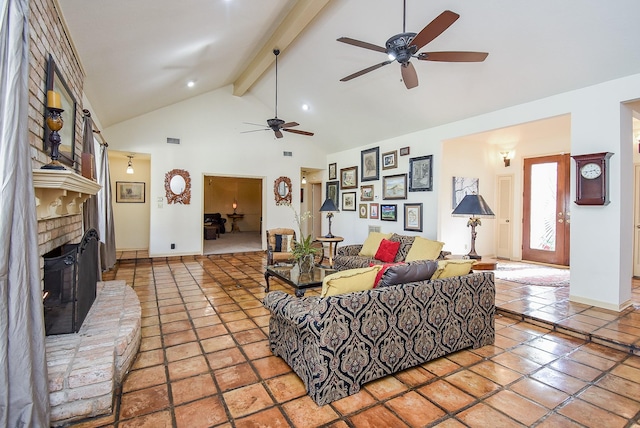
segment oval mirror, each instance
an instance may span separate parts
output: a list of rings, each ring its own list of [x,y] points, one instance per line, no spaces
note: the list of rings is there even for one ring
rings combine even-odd
[[[179,175],[176,175],[171,178],[170,182],[170,186],[171,190],[174,194],[178,195],[182,194],[185,189],[186,185],[186,183],[183,177]]]
[[[276,205],[287,204],[291,204],[291,182],[289,178],[285,177],[280,177],[274,181],[274,189],[275,199]]]
[[[179,169],[175,169],[166,173],[165,178],[165,189],[168,204],[177,203],[186,204],[190,204],[190,188],[191,186],[189,173],[185,170]]]

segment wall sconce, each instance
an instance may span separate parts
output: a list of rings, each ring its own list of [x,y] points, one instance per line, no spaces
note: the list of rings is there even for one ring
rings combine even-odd
[[[63,126],[62,114],[64,111],[61,107],[61,101],[60,94],[51,90],[47,91],[47,107],[46,122],[47,126],[51,131],[49,135],[49,141],[51,148],[51,162],[48,164],[41,167],[43,169],[57,169],[62,170],[67,169],[58,161],[59,157],[59,146],[61,142],[61,138],[58,132]]]
[[[503,158],[504,163],[505,167],[509,167],[510,165],[510,157],[509,159],[510,152],[508,151],[502,151],[500,153]]]
[[[306,183],[307,185],[307,181],[305,176],[303,176],[301,182],[301,184],[305,185]]]
[[[134,170],[132,165],[132,161],[133,155],[128,155],[127,157],[129,158],[128,165],[126,171],[127,174],[134,174]]]

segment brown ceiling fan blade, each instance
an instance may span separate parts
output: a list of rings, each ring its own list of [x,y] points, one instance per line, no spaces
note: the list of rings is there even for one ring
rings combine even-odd
[[[281,128],[287,128],[292,127],[299,126],[299,123],[295,122],[288,122],[281,125]]]
[[[374,70],[375,70],[381,67],[389,64],[394,61],[389,60],[384,62],[383,62],[370,67],[364,69],[345,77],[341,79],[340,80],[340,81],[345,82]]]
[[[279,138],[283,138],[283,135],[281,131],[279,130],[275,130],[277,131],[274,131],[276,137]]]
[[[299,134],[301,135],[312,136],[314,135],[314,133],[306,131],[297,130],[293,129],[281,129],[284,131]]]
[[[459,14],[448,10],[446,10],[433,20],[418,33],[411,42],[410,45],[416,45],[418,50],[433,40],[441,34],[459,18]]]
[[[418,79],[416,71],[412,63],[409,62],[405,64],[401,64],[401,71],[403,80],[407,89],[411,89],[418,86]]]
[[[341,42],[355,46],[380,52],[386,53],[386,48],[369,43],[346,37],[341,37],[336,40]]]
[[[444,51],[442,52],[431,52],[421,53],[417,56],[419,60],[454,62],[483,62],[489,54],[485,52],[476,52],[454,51]]]

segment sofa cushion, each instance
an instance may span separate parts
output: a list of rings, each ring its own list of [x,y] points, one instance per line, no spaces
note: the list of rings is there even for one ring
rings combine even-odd
[[[370,267],[340,271],[329,275],[324,278],[320,297],[325,297],[352,292],[368,290],[373,288],[376,275],[381,267],[380,265]]]
[[[377,287],[382,287],[432,279],[432,276],[438,267],[438,262],[434,260],[421,260],[409,263],[399,263],[386,269],[379,282]]]
[[[394,233],[389,240],[396,242],[400,242],[400,246],[397,254],[394,260],[395,262],[406,261],[406,257],[414,241],[415,237],[416,236],[401,235]]]
[[[407,262],[419,260],[436,260],[439,256],[444,244],[443,242],[436,241],[420,237],[415,237],[412,245],[405,259]]]
[[[394,262],[397,253],[400,246],[400,242],[396,242],[385,239],[384,238],[381,242],[375,255],[375,259],[388,263]]]
[[[374,257],[383,238],[384,239],[389,239],[392,234],[390,233],[386,234],[378,232],[370,232],[361,249],[358,255],[368,257]]]
[[[399,264],[404,264],[404,262],[398,262],[396,263],[385,263],[381,265],[379,270],[374,281],[374,288],[378,287],[380,281],[383,275],[388,268]],[[370,266],[376,266],[376,264],[372,263],[371,262]]]
[[[442,260],[438,261],[438,267],[431,279],[446,278],[450,277],[467,275],[471,270],[473,263],[474,265],[475,260],[471,259],[461,259],[459,260]]]
[[[293,248],[292,249],[293,235],[286,234],[288,235],[275,234],[275,243],[274,252],[291,252]]]

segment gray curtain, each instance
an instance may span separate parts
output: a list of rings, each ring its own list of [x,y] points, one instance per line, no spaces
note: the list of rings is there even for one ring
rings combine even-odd
[[[37,225],[27,120],[28,116],[29,36],[28,24],[29,0],[1,0],[0,5],[0,202],[0,236],[2,240],[0,247],[0,427],[49,427],[49,404],[48,381],[45,351],[45,337],[37,235]]]
[[[116,264],[116,255],[115,232],[113,216],[112,197],[107,143],[101,144],[96,142],[99,147],[100,154],[97,158],[97,178],[98,182],[102,187],[97,195],[99,219],[99,226],[98,230],[102,244],[100,253],[102,270],[109,270]]]

